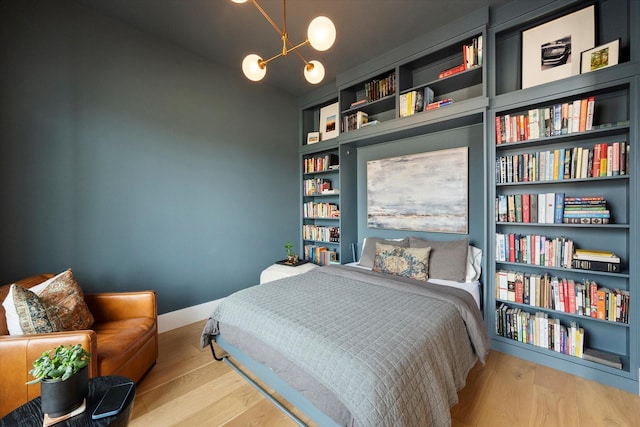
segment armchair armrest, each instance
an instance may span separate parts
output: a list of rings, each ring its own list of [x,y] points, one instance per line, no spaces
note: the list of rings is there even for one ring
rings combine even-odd
[[[134,292],[123,292],[111,293],[89,294],[85,295],[85,300],[96,322],[100,322],[120,320],[143,317],[157,319],[156,299],[156,295],[154,291],[136,291]]]
[[[53,349],[60,345],[74,345],[78,343],[91,353],[91,361],[89,365],[89,377],[98,376],[97,349],[97,341],[95,332],[90,330],[75,331],[15,336],[0,336],[0,366],[12,368],[0,370],[0,416],[1,417],[30,400],[40,395],[40,384],[25,385],[25,383],[33,379],[29,372],[35,359],[41,356],[44,351]]]

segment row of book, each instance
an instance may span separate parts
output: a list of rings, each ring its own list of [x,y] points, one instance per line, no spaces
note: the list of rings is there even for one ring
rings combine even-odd
[[[311,225],[308,224],[303,226],[303,240],[309,240],[326,242],[337,243],[340,241],[340,227],[327,227],[323,226]]]
[[[306,173],[322,172],[339,168],[339,158],[337,154],[328,154],[321,156],[316,156],[303,159],[303,171],[306,175]]]
[[[374,101],[395,94],[396,88],[396,76],[395,72],[391,72],[386,77],[373,79],[371,81],[364,83],[364,97],[351,104],[352,108],[358,105]]]
[[[496,309],[496,334],[510,339],[544,348],[568,355],[581,358],[584,350],[585,334],[584,329],[575,322],[570,322],[569,326],[563,325],[558,318],[553,318],[542,312],[530,313],[518,307],[514,307],[501,303]]]
[[[406,117],[425,110],[426,106],[434,102],[434,92],[430,87],[426,87],[418,90],[414,90],[401,94],[399,98],[399,117]]]
[[[576,282],[572,279],[552,277],[545,273],[544,275],[507,270],[498,270],[496,274],[496,299],[573,314],[621,323],[629,323],[629,292],[617,289],[611,289],[599,286],[596,282],[585,279],[581,282]]]
[[[569,179],[578,179],[625,175],[629,172],[630,148],[627,142],[597,143],[593,148],[581,147],[567,148],[500,156],[496,157],[496,165],[495,174],[497,183],[511,183],[549,181],[557,181]]]
[[[563,223],[568,224],[608,224],[611,219],[611,213],[607,208],[606,201],[603,196],[568,197],[561,193],[543,193],[533,194],[526,193],[506,195],[501,194],[496,197],[496,221],[501,222],[557,224]]]
[[[337,252],[329,249],[323,246],[315,245],[304,245],[304,258],[316,264],[321,265],[337,264],[339,261]]]
[[[307,202],[303,204],[303,214],[304,218],[339,218],[340,213],[339,210],[338,205],[330,203]]]
[[[367,112],[358,111],[353,113],[342,116],[342,126],[341,128],[343,133],[359,129],[366,126],[369,120]]]
[[[311,178],[303,180],[303,194],[306,196],[312,196],[316,195],[327,194],[332,188],[331,180],[324,178]]]
[[[519,114],[507,114],[495,117],[496,144],[502,144],[518,142],[547,137],[588,131],[593,128],[593,118],[595,107],[595,96],[591,97],[529,110]]]
[[[483,39],[481,34],[480,36],[473,38],[470,43],[464,44],[462,46],[462,63],[458,65],[441,71],[438,76],[439,79],[447,77],[477,66],[481,66],[483,59]]]
[[[528,264],[541,266],[567,268],[572,268],[572,264],[574,249],[574,241],[563,236],[552,238],[539,235],[524,235],[512,233],[496,233],[496,261]]]

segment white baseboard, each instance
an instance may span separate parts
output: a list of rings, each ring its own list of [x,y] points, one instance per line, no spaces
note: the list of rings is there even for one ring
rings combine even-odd
[[[207,319],[222,299],[219,299],[205,303],[162,314],[158,316],[158,332],[161,333],[203,320]]]

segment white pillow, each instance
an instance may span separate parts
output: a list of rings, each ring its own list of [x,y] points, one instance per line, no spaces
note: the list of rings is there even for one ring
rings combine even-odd
[[[469,245],[467,259],[466,269],[466,273],[465,282],[473,282],[479,280],[481,273],[481,268],[482,250],[471,245]]]
[[[11,288],[2,304],[5,310],[5,314],[7,326],[10,335],[22,335],[24,334],[20,326],[20,320],[15,307],[12,288]],[[42,283],[28,289],[37,295],[39,295],[52,281],[59,276],[55,276]]]

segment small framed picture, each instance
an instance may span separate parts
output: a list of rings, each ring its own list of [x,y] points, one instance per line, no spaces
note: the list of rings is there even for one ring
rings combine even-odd
[[[320,136],[322,141],[333,138],[337,137],[339,133],[339,106],[338,102],[320,108]]]
[[[309,132],[307,136],[307,144],[312,144],[316,143],[320,141],[320,132]]]
[[[618,64],[619,46],[620,39],[617,39],[610,42],[582,52],[581,57],[581,73],[587,73],[595,70],[612,66]]]

